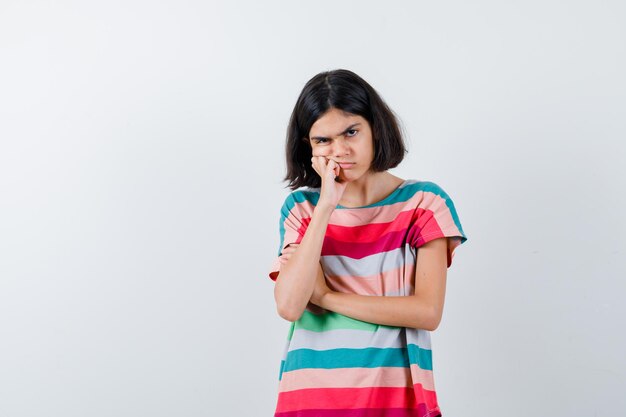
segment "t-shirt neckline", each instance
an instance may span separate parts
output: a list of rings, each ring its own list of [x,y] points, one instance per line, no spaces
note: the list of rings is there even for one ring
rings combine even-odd
[[[344,206],[338,204],[335,209],[351,210],[369,208],[381,205],[394,197],[403,187],[409,180],[405,179],[398,187],[391,192],[388,196],[377,202],[372,203],[368,205],[354,207],[350,207]]]

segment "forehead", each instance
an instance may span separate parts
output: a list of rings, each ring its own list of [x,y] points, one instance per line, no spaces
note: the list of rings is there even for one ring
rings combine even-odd
[[[347,127],[353,124],[358,123],[366,124],[368,122],[363,117],[334,108],[331,108],[312,124],[310,131],[310,136],[320,135],[325,136],[330,136],[339,134]]]

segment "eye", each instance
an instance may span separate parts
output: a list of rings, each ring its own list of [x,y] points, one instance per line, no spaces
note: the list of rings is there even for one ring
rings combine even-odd
[[[329,140],[325,138],[317,138],[313,140],[316,142],[314,143],[318,144],[322,144],[327,142]]]
[[[346,132],[346,136],[347,136],[351,137],[356,135],[359,132],[355,129],[351,129],[347,131]]]

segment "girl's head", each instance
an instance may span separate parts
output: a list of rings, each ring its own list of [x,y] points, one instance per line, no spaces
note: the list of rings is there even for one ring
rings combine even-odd
[[[294,107],[288,126],[286,147],[287,169],[285,180],[289,181],[288,186],[294,190],[303,186],[316,188],[321,186],[321,179],[311,165],[311,156],[323,155],[341,162],[355,162],[354,168],[346,171],[359,176],[366,172],[381,172],[396,167],[403,160],[406,149],[395,115],[378,94],[367,82],[351,71],[340,69],[317,74],[306,83]]]

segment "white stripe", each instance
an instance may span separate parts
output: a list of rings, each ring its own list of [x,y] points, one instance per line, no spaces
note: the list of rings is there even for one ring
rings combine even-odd
[[[430,349],[430,335],[428,331],[417,329],[394,328],[382,327],[374,332],[351,329],[340,329],[321,332],[299,329],[294,331],[288,351],[300,349],[327,350],[341,348],[361,349],[370,347],[375,348],[399,348],[406,347],[407,343],[413,343],[424,349]]]
[[[408,245],[390,251],[377,253],[360,259],[355,259],[350,257],[338,255],[326,255],[321,257],[322,266],[328,275],[362,277],[369,276],[415,263],[415,256],[405,256],[405,250]]]

